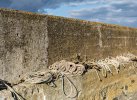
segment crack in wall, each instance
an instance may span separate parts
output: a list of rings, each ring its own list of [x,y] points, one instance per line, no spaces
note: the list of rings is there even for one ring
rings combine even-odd
[[[101,29],[101,25],[98,25],[97,28],[99,36],[99,45],[102,49],[103,46],[102,39],[102,33],[100,27]]]

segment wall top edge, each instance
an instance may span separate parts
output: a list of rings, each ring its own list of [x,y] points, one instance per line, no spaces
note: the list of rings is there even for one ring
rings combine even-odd
[[[56,16],[52,15],[42,14],[31,12],[24,11],[20,10],[10,9],[4,8],[0,8],[0,13],[4,12],[2,13],[6,12],[4,13],[11,13],[15,14],[13,13],[20,14],[33,16],[46,17],[50,18],[48,19],[59,20],[65,20],[69,22],[76,23],[84,24],[95,25],[99,25],[107,27],[107,26],[110,27],[115,28],[126,29],[137,30],[137,28],[135,28],[124,26],[114,24],[110,24],[99,22],[95,22],[83,20],[80,19],[70,18],[60,16]]]

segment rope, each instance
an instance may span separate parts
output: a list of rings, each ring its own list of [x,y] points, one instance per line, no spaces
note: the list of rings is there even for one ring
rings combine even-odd
[[[78,95],[78,91],[76,87],[70,79],[64,74],[63,76],[63,73],[61,77],[62,79],[62,90],[64,95],[68,98],[76,98]],[[70,85],[71,89],[70,93],[67,95],[64,88],[65,87],[64,82],[64,78],[65,76]],[[73,96],[71,96],[71,95],[73,91],[73,86],[75,88],[76,94]]]
[[[101,80],[99,73],[97,72],[99,71],[95,69],[95,71],[99,80],[102,81],[102,78]]]
[[[102,61],[104,60],[99,60],[98,62],[97,60],[97,65],[101,67],[102,69],[102,75],[105,77],[107,77],[107,72],[111,72],[109,73],[113,74],[109,66],[105,61],[106,60]]]
[[[52,72],[60,72],[65,74],[76,75],[82,75],[85,71],[85,66],[81,64],[76,64],[72,62],[64,61],[66,60],[62,60],[58,62],[56,62],[50,66],[49,65],[49,70]]]
[[[136,68],[137,64],[136,66],[137,62],[137,57],[135,55],[128,53],[127,55],[125,54],[118,56],[114,57],[116,58],[112,57],[107,58],[100,60],[96,60],[98,61],[93,60],[92,62],[85,62],[85,65],[88,66],[88,69],[95,69],[97,75],[100,81],[101,79],[98,72],[99,71],[101,70],[102,72],[102,76],[107,77],[107,72],[111,73],[113,76],[112,70],[111,72],[111,67],[115,67],[116,73],[119,73],[121,65],[122,66],[125,68],[125,64],[132,63],[132,66],[135,66]]]
[[[48,83],[50,83],[53,79],[52,74],[48,71],[43,72],[37,71],[39,72],[35,72],[27,74],[24,78],[24,82],[30,83],[33,84]]]
[[[106,59],[108,64],[114,66],[117,73],[119,73],[120,67],[120,62],[118,61],[114,58],[110,59]]]
[[[74,98],[78,96],[78,91],[76,87],[73,83],[67,76],[68,75],[73,75],[71,76],[79,75],[83,75],[84,73],[87,69],[91,69],[95,70],[96,73],[99,80],[102,81],[99,74],[99,71],[101,71],[102,75],[105,77],[107,77],[107,72],[111,73],[113,76],[113,72],[111,71],[111,67],[115,67],[116,72],[119,73],[120,67],[126,65],[124,64],[133,63],[134,69],[135,67],[135,63],[137,63],[137,57],[135,55],[131,54],[128,53],[127,55],[125,54],[118,56],[117,56],[114,58],[108,58],[99,60],[95,60],[91,62],[83,61],[85,62],[79,62],[75,63],[64,60],[59,61],[54,63],[48,67],[50,69],[47,71],[40,71],[28,74],[20,80],[25,80],[20,82],[27,82],[33,84],[39,84],[44,83],[51,84],[51,82],[54,86],[56,85],[52,82],[54,81],[60,78],[59,77],[61,74],[62,84],[62,90],[64,95],[69,98]],[[14,98],[16,97],[20,100],[22,99],[20,97],[17,92],[6,83],[3,80],[3,84],[14,94]],[[66,94],[65,89],[65,83],[64,85],[65,77],[71,88],[69,94]],[[73,91],[73,87],[76,92],[76,93],[73,97],[72,95]],[[19,82],[18,84],[20,84]]]
[[[76,64],[72,62],[64,61],[66,60],[62,60],[58,62],[56,62],[49,67],[50,72],[54,72],[56,75],[57,73],[61,75],[62,81],[62,90],[64,95],[68,98],[73,98],[77,97],[78,93],[78,91],[76,87],[73,83],[67,76],[68,75],[82,75],[85,71],[86,70],[84,65],[80,64]],[[66,94],[64,87],[65,86],[64,83],[64,78],[66,78],[71,88],[70,93],[68,94]],[[76,92],[77,93],[73,96],[71,96],[73,91],[73,86]]]
[[[19,95],[16,91],[3,81],[3,84],[8,88],[11,93],[15,94],[14,97],[15,100],[17,99],[21,100],[25,100],[23,99],[21,99]],[[16,97],[17,97],[17,98],[16,99]]]

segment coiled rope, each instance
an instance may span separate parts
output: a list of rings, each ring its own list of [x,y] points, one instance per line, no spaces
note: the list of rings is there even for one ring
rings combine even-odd
[[[91,62],[85,62],[85,63],[88,67],[88,69],[93,69],[95,70],[98,77],[101,82],[103,80],[101,79],[99,73],[97,72],[102,71],[102,76],[107,77],[107,72],[111,73],[113,76],[112,70],[111,72],[111,67],[115,67],[116,73],[119,73],[121,65],[122,66],[125,68],[125,65],[131,63],[132,63],[132,66],[137,67],[137,56],[136,56],[132,54],[129,53],[125,54],[118,56],[114,57],[116,58],[112,57],[111,58],[109,57],[104,59],[98,60],[94,60]],[[135,69],[134,71],[136,72]]]
[[[67,98],[74,98],[78,96],[78,91],[76,87],[72,81],[71,81],[65,74],[61,76],[62,80],[62,90],[64,94]],[[65,87],[64,82],[64,80],[65,76],[70,85],[71,89],[69,94],[67,95],[64,88]],[[73,86],[76,92],[74,96],[71,96],[73,91]]]
[[[62,61],[56,62],[50,66],[49,67],[50,72],[57,73],[59,73],[61,77],[62,81],[62,90],[64,95],[68,98],[73,98],[77,97],[78,93],[78,91],[76,87],[72,81],[66,76],[68,75],[72,75],[73,76],[78,75],[82,75],[85,71],[85,66],[81,64],[76,64],[72,62],[69,62],[65,60],[60,60]],[[70,93],[68,94],[66,94],[64,87],[65,87],[64,82],[64,78],[66,78],[66,79],[69,84],[71,88]],[[72,96],[73,89],[73,87],[75,92],[76,92],[74,96]]]
[[[102,76],[107,77],[107,74],[108,72],[112,74],[113,76],[113,73],[111,69],[111,67],[115,67],[116,72],[119,73],[120,67],[123,66],[125,67],[125,64],[132,63],[134,67],[137,67],[137,57],[135,55],[128,53],[129,54],[125,54],[118,56],[109,58],[109,57],[104,59],[98,60],[94,60],[90,62],[90,61],[79,62],[75,63],[64,60],[59,61],[54,63],[47,68],[50,70],[46,71],[41,71],[30,73],[26,75],[22,78],[18,84],[22,83],[23,82],[34,84],[38,84],[45,83],[51,86],[54,86],[55,87],[54,81],[55,81],[60,78],[62,79],[62,90],[64,95],[69,98],[74,98],[78,96],[78,90],[76,86],[74,84],[68,77],[67,75],[74,76],[79,75],[83,75],[86,71],[88,69],[95,70],[96,73],[100,81],[102,81],[101,77],[100,79],[99,71],[102,71]],[[23,100],[14,89],[4,82],[3,83],[19,100]],[[71,89],[68,95],[66,92],[65,89],[65,82],[64,78],[66,78],[67,81],[71,88]],[[73,88],[75,92],[76,91],[75,95],[72,96],[73,92]],[[52,82],[52,85],[51,84]]]

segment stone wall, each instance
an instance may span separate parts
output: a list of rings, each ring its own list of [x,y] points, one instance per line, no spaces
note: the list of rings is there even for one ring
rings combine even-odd
[[[65,59],[71,61],[75,58],[77,54],[80,54],[83,58],[87,58],[89,60],[96,58],[97,59],[101,59],[110,56],[114,57],[121,54],[129,52],[137,55],[137,29],[135,28],[124,27],[120,26],[101,23],[92,22],[74,19],[52,16],[46,15],[42,15],[34,14],[26,12],[11,10],[0,9],[0,70],[0,78],[12,82],[17,81],[23,74],[28,73],[34,71],[42,70],[46,70],[48,65],[60,60]],[[70,77],[79,90],[79,94],[77,98],[71,99],[64,96],[61,89],[61,82],[59,79],[56,83],[57,87],[55,88],[50,87],[45,84],[33,85],[19,85],[14,87],[16,91],[28,100],[126,100],[117,98],[126,98],[126,99],[131,97],[135,98],[134,94],[136,94],[137,90],[137,82],[136,74],[133,68],[131,68],[129,64],[125,69],[121,69],[119,74],[110,75],[106,78],[102,77],[103,81],[101,82],[98,80],[94,70],[88,71],[85,75],[81,76],[74,77]],[[11,95],[5,91],[1,91],[0,95],[4,97],[8,97],[11,99]],[[66,88],[66,90],[69,90],[69,84]]]
[[[46,66],[48,62],[47,55],[48,42],[47,31],[47,18],[46,16],[36,15],[29,13],[25,13],[14,11],[0,9],[0,70],[0,77],[3,79],[10,81],[15,81],[15,79],[18,79],[21,75],[26,73],[27,72],[34,71],[42,69]]]
[[[100,23],[90,22],[81,20],[73,19],[61,18],[63,17],[48,16],[48,27],[49,47],[49,63],[53,63],[57,60],[65,59],[63,58],[69,59],[77,54],[85,55],[88,56],[89,59],[98,58],[100,58],[99,59],[104,57],[120,55],[121,53],[130,52],[136,54],[137,54],[136,50],[137,48],[137,29],[132,28],[106,24]],[[56,53],[53,52],[57,51],[56,52]]]

